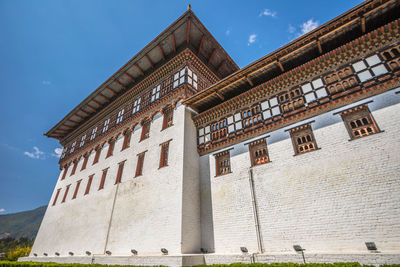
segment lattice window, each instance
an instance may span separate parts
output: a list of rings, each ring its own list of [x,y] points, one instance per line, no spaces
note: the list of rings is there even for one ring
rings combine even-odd
[[[380,59],[378,55],[373,55],[371,56],[364,59],[366,60],[361,60],[353,64],[352,65],[357,75],[361,82],[364,82],[371,79],[375,76],[379,76],[384,74],[388,72],[386,68],[383,64],[381,59]]]
[[[215,155],[216,167],[216,175],[219,176],[231,173],[230,153],[229,151],[230,150],[222,152],[221,152]]]
[[[210,126],[205,126],[207,127],[201,128],[198,131],[199,138],[198,136],[199,145],[200,144],[206,143],[211,141],[210,128]]]
[[[76,144],[76,141],[74,141],[71,146],[70,153],[69,151],[70,154],[74,152]]]
[[[280,94],[278,98],[280,103],[282,112],[289,112],[294,110],[302,106],[304,106],[304,100],[302,96],[301,89],[298,87],[282,94]]]
[[[90,139],[92,141],[94,139],[95,139],[98,127],[96,125],[96,127],[92,129],[92,131]]]
[[[257,140],[249,144],[249,149],[250,153],[251,163],[252,166],[264,164],[270,162],[268,153],[267,144],[265,138],[261,139]]]
[[[142,126],[141,138],[140,141],[141,141],[145,139],[149,138],[150,126],[150,121],[148,120],[144,122],[143,121]]]
[[[108,129],[110,121],[110,119],[106,119],[108,120],[105,120],[103,127],[103,128],[102,132],[105,133]]]
[[[126,130],[124,134],[124,139],[121,151],[129,147],[130,145],[130,143],[132,132],[131,130]]]
[[[244,111],[242,111],[243,125],[244,128],[249,127],[257,123],[262,120],[261,114],[260,111],[260,107],[261,106],[257,105],[253,107]]]
[[[302,85],[301,88],[304,94],[304,96],[306,103],[310,103],[322,98],[328,96],[324,81],[320,78],[314,80],[313,81]]]
[[[223,138],[227,136],[227,126],[226,119],[223,119],[218,122],[212,124],[211,127],[212,132],[211,134],[212,140],[217,140],[221,138]]]
[[[102,175],[99,187],[98,191],[99,190],[100,190],[104,188],[104,186],[105,182],[108,169],[107,167],[106,170],[105,168],[102,172]]]
[[[318,148],[312,131],[311,124],[309,123],[304,125],[303,125],[290,130],[291,137],[295,152],[296,156],[298,154],[304,153],[315,150]]]
[[[242,113],[240,112],[237,113],[231,116],[227,117],[228,133],[232,133],[236,131],[240,130],[243,128],[242,123]]]
[[[143,166],[144,162],[145,152],[143,152],[137,155],[138,157],[137,165],[136,170],[135,177],[142,175],[143,170]]]
[[[185,81],[186,68],[183,68],[183,69],[174,74],[173,88],[175,88],[184,83]]]
[[[155,101],[155,100],[159,99],[160,96],[161,84],[158,85],[152,89],[151,96],[151,102]]]
[[[345,124],[351,138],[352,139],[358,138],[380,132],[380,130],[373,117],[369,110],[367,105],[362,105],[349,110],[344,111],[340,114]]]
[[[165,108],[163,112],[164,116],[163,121],[163,125],[162,129],[163,129],[167,128],[173,125],[173,108],[170,107],[166,109]]]
[[[281,112],[278,101],[277,97],[274,97],[261,103],[261,107],[262,113],[264,120],[267,120],[273,117],[281,114]]]
[[[198,85],[197,74],[192,71],[192,70],[188,68],[187,70],[188,72],[188,84],[192,85],[196,90],[198,87]]]
[[[116,122],[116,124],[118,124],[123,121],[124,109],[123,109],[119,111],[118,114]]]
[[[169,145],[170,141],[166,141],[168,142],[163,143],[159,146],[161,146],[160,160],[159,167],[160,168],[167,166],[168,166],[168,161],[169,149]]]
[[[84,134],[81,138],[80,147],[81,147],[85,144],[86,134]]]
[[[140,111],[141,97],[140,97],[133,102],[132,114],[134,114]]]

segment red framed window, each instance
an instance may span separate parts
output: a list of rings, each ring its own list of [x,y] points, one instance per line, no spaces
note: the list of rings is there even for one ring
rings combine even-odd
[[[77,160],[75,161],[74,162],[74,163],[70,176],[74,175],[76,171],[77,167],[79,161]]]
[[[61,179],[62,180],[64,180],[66,176],[69,166],[70,165],[68,165],[64,167],[64,171],[62,176]]]
[[[81,180],[77,181],[74,193],[72,199],[75,199],[76,197],[80,186]]]
[[[127,148],[129,148],[130,144],[131,137],[132,133],[132,131],[128,130],[126,130],[124,134],[124,139],[121,151]]]
[[[93,173],[92,175],[90,175],[88,180],[85,192],[84,196],[85,195],[89,194],[92,182],[94,175]]]
[[[142,175],[143,167],[144,162],[145,152],[143,152],[137,155],[138,157],[137,165],[136,170],[135,177]]]
[[[82,157],[84,158],[83,163],[81,169],[81,171],[85,169],[86,169],[87,164],[89,156],[90,155],[86,154]]]
[[[106,157],[107,158],[113,155],[113,151],[115,146],[115,139],[111,139],[110,141],[109,139],[109,144],[108,151]]]
[[[67,185],[66,190],[64,194],[64,196],[62,200],[62,203],[64,203],[68,194],[70,186],[71,185]]]
[[[291,136],[293,147],[294,147],[295,155],[301,154],[312,151],[318,149],[316,141],[311,127],[311,123],[307,123],[309,124],[302,125],[293,129],[289,130]]]
[[[93,163],[92,165],[96,164],[99,160],[101,152],[101,147],[97,147],[96,150],[96,152]]]
[[[218,153],[218,154],[215,155],[216,163],[216,176],[219,176],[231,173],[230,153],[230,151],[229,150]]]
[[[150,121],[148,120],[142,123],[142,130],[141,137],[140,141],[141,141],[145,139],[149,138],[150,126]]]
[[[162,129],[165,129],[172,126],[173,124],[173,109],[171,106],[163,111],[164,116],[163,121],[163,125]]]
[[[122,176],[123,172],[124,165],[126,160],[123,161],[118,164],[118,170],[116,179],[115,184],[121,183]]]
[[[59,190],[58,188],[54,199],[52,205],[53,207],[56,203],[61,190],[61,188],[59,188]]]
[[[161,147],[161,152],[160,157],[159,168],[161,168],[167,166],[168,166],[168,162],[169,146],[170,140],[166,142],[165,142],[160,145]]]
[[[98,191],[99,190],[100,190],[104,188],[104,186],[105,182],[108,169],[107,167],[105,170],[104,168],[102,175],[99,187]]]
[[[257,140],[249,144],[249,149],[250,153],[251,163],[252,166],[261,165],[270,162],[268,152],[266,140],[267,139],[264,138]]]
[[[340,114],[344,122],[351,139],[355,139],[381,132],[371,113],[367,105],[364,105],[360,106],[344,111]]]

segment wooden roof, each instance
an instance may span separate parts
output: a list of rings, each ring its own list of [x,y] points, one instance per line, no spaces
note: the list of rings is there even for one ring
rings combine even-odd
[[[396,0],[369,0],[359,5],[308,33],[230,75],[204,90],[185,100],[184,104],[201,113],[249,90],[281,74],[297,67],[352,40],[385,24],[398,18],[400,14],[399,6],[400,2]]]
[[[237,65],[222,47],[209,32],[190,9],[159,35],[95,90],[51,129],[43,135],[61,140],[70,133],[125,92],[132,88],[150,74],[176,55],[185,48],[191,49],[219,78],[223,78],[231,74],[239,69]]]

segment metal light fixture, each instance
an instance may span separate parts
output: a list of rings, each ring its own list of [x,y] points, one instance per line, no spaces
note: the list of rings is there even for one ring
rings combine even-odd
[[[131,253],[134,255],[137,255],[138,254],[137,250],[133,249],[131,249]]]
[[[69,252],[69,255],[72,256],[75,254],[73,252]]]
[[[108,251],[104,252],[108,255],[111,255],[112,254],[111,251],[106,250]]]
[[[32,254],[36,257],[39,256],[35,253]]]
[[[304,253],[305,248],[304,250],[300,245],[293,245],[293,247],[296,252],[300,252],[302,254],[303,262],[306,263]]]
[[[43,253],[44,256],[48,256],[48,254],[47,253]]]
[[[373,242],[365,242],[365,244],[368,250],[372,252],[377,252],[377,248],[375,243]]]
[[[56,256],[60,256],[60,253],[56,252],[55,253]]]
[[[245,247],[240,247],[241,252],[244,253],[248,253],[248,249]]]
[[[168,250],[164,248],[161,248],[161,253],[162,251],[163,255],[168,255]]]
[[[90,256],[91,254],[91,252],[90,251],[86,251],[86,255]]]
[[[206,249],[202,248],[201,247],[200,251],[205,254],[205,253],[209,253],[208,252]]]

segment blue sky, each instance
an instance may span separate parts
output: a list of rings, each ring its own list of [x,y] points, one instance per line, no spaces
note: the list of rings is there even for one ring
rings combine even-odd
[[[55,149],[60,147],[57,140],[41,135],[53,126],[118,69],[187,10],[188,1],[147,1],[119,0],[113,1],[89,0],[54,0],[44,1],[0,0],[0,87],[2,99],[0,107],[0,215],[35,208],[48,203],[59,174],[57,153]],[[360,3],[361,1],[338,0],[334,1],[311,0],[307,1],[223,1],[198,0],[190,2],[194,12],[241,68],[275,50],[308,31],[328,21]]]

